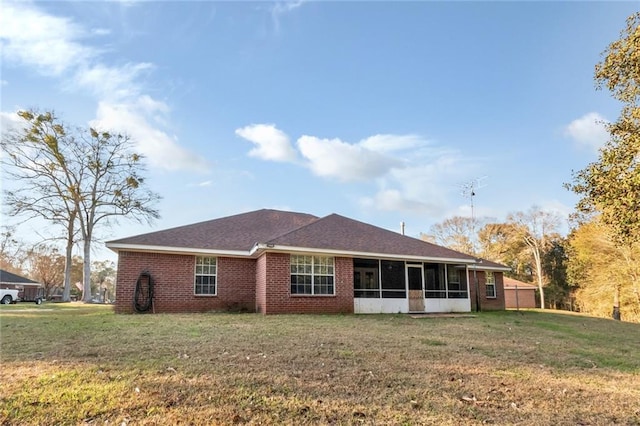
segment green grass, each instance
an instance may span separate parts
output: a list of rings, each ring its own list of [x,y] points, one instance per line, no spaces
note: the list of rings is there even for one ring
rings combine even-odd
[[[560,313],[535,311],[482,313],[473,318],[413,318],[403,315],[292,315],[264,316],[253,314],[114,315],[110,306],[70,304],[0,306],[0,322],[3,380],[0,390],[0,423],[5,424],[172,424],[541,424],[640,424],[640,325]]]

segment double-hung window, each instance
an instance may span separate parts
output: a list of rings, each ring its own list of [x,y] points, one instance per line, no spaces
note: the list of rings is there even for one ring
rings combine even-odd
[[[495,277],[494,273],[490,271],[486,271],[485,273],[486,279],[485,278],[486,296],[488,298],[496,298],[496,288]]]
[[[290,267],[291,277],[291,295],[335,295],[334,278],[334,257],[319,256],[291,255]]]
[[[217,271],[217,261],[216,257],[196,256],[194,293],[196,295],[216,295]]]

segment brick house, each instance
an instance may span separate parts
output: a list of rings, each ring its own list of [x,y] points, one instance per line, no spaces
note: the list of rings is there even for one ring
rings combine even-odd
[[[40,283],[22,276],[0,269],[0,287],[4,289],[19,289],[18,298],[22,301],[37,301],[41,300],[45,297],[42,293],[43,285]]]
[[[510,270],[502,265],[485,261],[478,263],[473,257],[433,244],[335,214],[320,218],[307,214],[265,209],[107,242],[107,247],[118,253],[118,273],[116,291],[116,313],[133,313],[142,293],[154,303],[145,307],[154,312],[187,312],[242,309],[266,314],[287,313],[366,313],[429,312],[468,312],[475,306],[477,286],[482,309],[504,309],[503,271]]]

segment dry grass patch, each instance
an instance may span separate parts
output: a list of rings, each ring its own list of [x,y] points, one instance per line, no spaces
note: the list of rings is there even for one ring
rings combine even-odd
[[[638,325],[554,313],[524,312],[483,313],[474,318],[435,318],[413,319],[407,316],[263,316],[251,314],[115,315],[106,307],[85,306],[81,309],[56,308],[52,311],[0,310],[4,380],[0,393],[0,422],[11,424],[122,424],[442,424],[640,424],[640,329]]]

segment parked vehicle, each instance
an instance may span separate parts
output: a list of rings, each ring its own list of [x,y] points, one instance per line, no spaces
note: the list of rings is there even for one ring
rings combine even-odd
[[[0,289],[0,303],[3,304],[7,304],[16,303],[18,300],[18,296],[19,290],[15,289]]]

